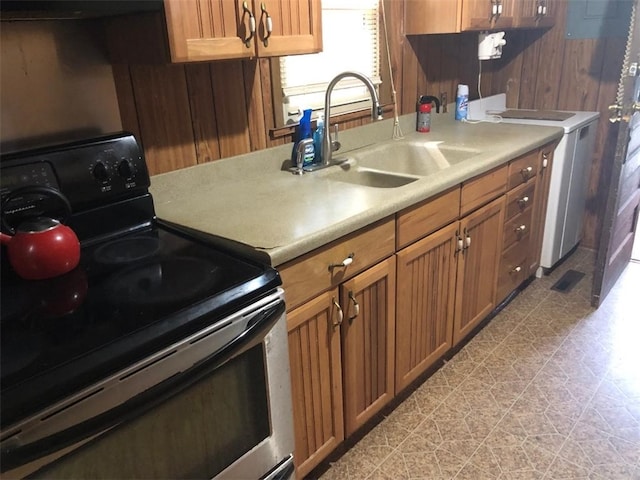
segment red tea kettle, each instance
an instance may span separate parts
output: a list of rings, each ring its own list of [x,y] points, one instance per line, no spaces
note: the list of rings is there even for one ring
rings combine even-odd
[[[7,247],[9,262],[17,274],[21,277],[28,280],[40,280],[55,277],[71,271],[78,265],[80,257],[80,243],[72,229],[63,224],[71,212],[70,203],[64,195],[56,189],[44,186],[29,186],[14,190],[5,199],[3,203],[2,222],[3,230],[9,233],[0,232],[0,242]],[[55,198],[61,203],[65,211],[64,217],[60,220],[42,216],[24,218],[15,230],[8,224],[5,209],[12,199],[33,195]]]

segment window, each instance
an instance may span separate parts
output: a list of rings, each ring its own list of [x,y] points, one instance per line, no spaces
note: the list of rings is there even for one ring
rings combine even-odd
[[[312,108],[315,113],[324,108],[324,95],[329,82],[335,75],[346,70],[357,71],[370,77],[376,85],[380,85],[378,0],[322,0],[323,51],[321,53],[283,57],[280,61],[280,67],[284,124],[296,122],[302,108]],[[344,79],[332,92],[332,112],[348,112],[368,107],[369,95],[367,89],[357,79]]]

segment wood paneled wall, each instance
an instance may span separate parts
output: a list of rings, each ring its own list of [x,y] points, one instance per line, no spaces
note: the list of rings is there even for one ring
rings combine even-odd
[[[293,141],[290,134],[274,133],[274,110],[271,77],[271,62],[267,59],[180,65],[114,65],[114,75],[124,128],[135,132],[142,141],[152,173],[159,173]],[[502,60],[482,62],[481,91],[483,95],[506,92],[509,107],[584,110],[599,110],[602,114],[596,142],[585,225],[584,246],[596,247],[599,230],[599,217],[608,186],[611,136],[606,107],[614,101],[624,46],[624,39],[567,40],[564,36],[567,1],[563,0],[558,5],[556,26],[548,30],[525,30],[508,32]],[[400,115],[413,112],[418,95],[446,93],[449,102],[454,101],[457,83],[470,84],[471,98],[476,98],[479,66],[477,59],[477,33],[405,37],[403,33],[403,1],[385,0],[392,66]],[[343,123],[343,128],[350,128],[369,121],[366,115]],[[388,81],[383,87],[382,98],[392,98]]]

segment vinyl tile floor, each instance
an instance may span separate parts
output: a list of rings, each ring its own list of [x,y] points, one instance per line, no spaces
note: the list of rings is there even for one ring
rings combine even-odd
[[[589,305],[594,255],[592,251],[579,249],[550,275],[534,281],[447,363],[417,389],[387,417],[325,471],[321,480],[346,479],[387,480],[391,479],[556,480],[640,480],[640,287],[640,263],[631,263],[610,295],[596,311]],[[549,289],[569,268],[587,273],[569,293],[562,293]]]

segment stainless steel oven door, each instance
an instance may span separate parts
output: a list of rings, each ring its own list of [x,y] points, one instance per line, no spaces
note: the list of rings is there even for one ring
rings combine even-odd
[[[282,289],[275,293],[195,334],[3,431],[1,439],[2,477],[63,478],[201,478],[284,479],[293,477],[292,453],[294,446],[285,311]]]

